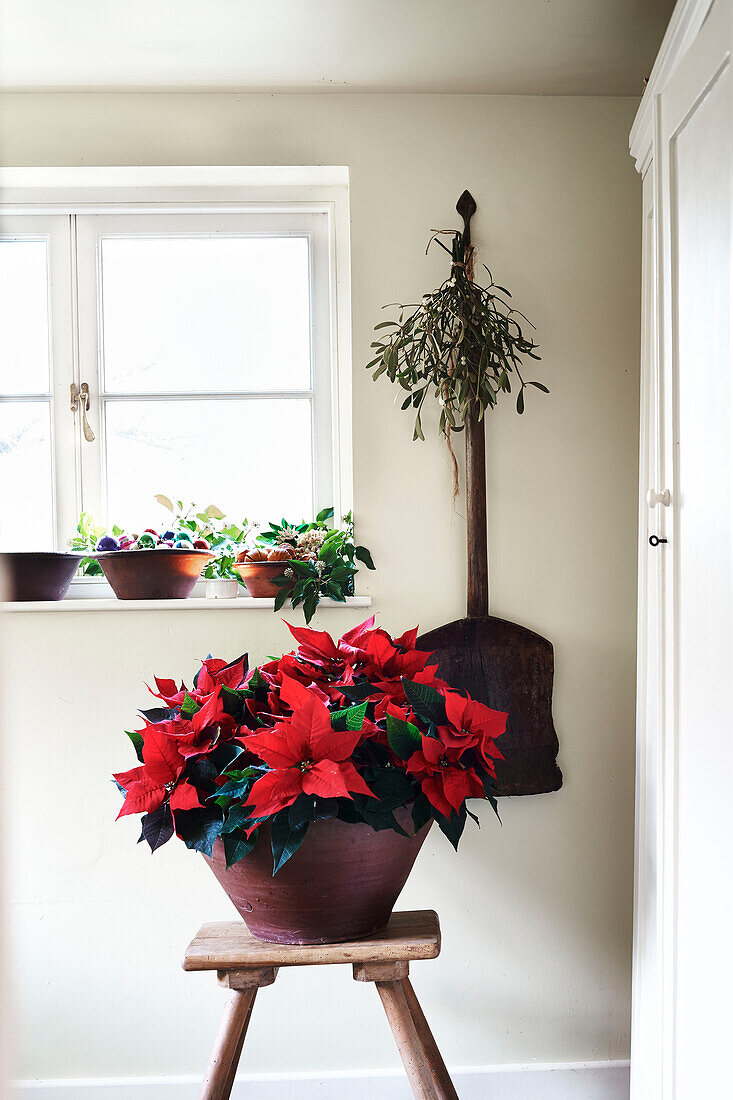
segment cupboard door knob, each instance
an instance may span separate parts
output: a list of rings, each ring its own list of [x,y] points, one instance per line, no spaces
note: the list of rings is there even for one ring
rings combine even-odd
[[[657,491],[650,489],[647,494],[647,503],[650,508],[652,508],[659,504],[660,504],[667,508],[670,504],[671,500],[670,490],[666,489],[661,491]]]

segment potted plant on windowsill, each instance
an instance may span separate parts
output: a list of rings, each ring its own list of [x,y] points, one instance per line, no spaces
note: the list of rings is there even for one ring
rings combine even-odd
[[[360,562],[371,570],[375,569],[369,549],[355,543],[353,515],[350,511],[342,518],[343,527],[332,527],[334,509],[328,508],[321,511],[312,522],[290,523],[284,518],[281,523],[272,522],[269,528],[258,533],[255,547],[241,556],[241,563],[234,567],[243,573],[245,582],[251,595],[266,595],[275,597],[275,611],[279,610],[289,597],[294,608],[302,605],[306,623],[310,622],[322,597],[343,602],[354,593],[354,579]]]
[[[163,494],[156,494],[155,499],[160,505],[173,514],[173,526],[178,530],[188,531],[195,545],[204,544],[215,556],[203,569],[202,576],[206,583],[205,588],[207,598],[236,598],[243,581],[233,567],[235,563],[239,549],[244,544],[251,527],[245,518],[240,526],[230,522],[219,508],[210,504],[198,512],[195,504],[191,504],[186,508],[181,500],[174,502]]]
[[[176,834],[191,849],[201,852],[252,933],[269,941],[299,943],[335,942],[366,936],[385,925],[433,820],[456,848],[468,815],[467,798],[487,798],[493,806],[494,761],[502,756],[495,742],[504,730],[507,716],[452,690],[429,661],[430,655],[415,648],[416,628],[394,639],[370,619],[335,642],[326,632],[290,627],[299,649],[248,672],[246,656],[228,664],[218,659],[205,659],[190,690],[172,680],[155,680],[160,706],[142,712],[144,727],[129,734],[140,764],[114,777],[125,798],[119,816],[142,813],[142,836],[154,851]]]
[[[232,525],[217,533],[210,535],[210,546],[216,556],[204,569],[202,575],[205,580],[206,597],[212,599],[226,599],[237,598],[240,586],[244,587],[244,581],[235,568],[239,548],[246,536],[247,528],[246,524],[241,528]]]
[[[236,575],[232,577],[230,571],[235,559],[233,555],[222,554],[207,564],[202,573],[205,582],[205,594],[208,599],[229,599],[238,598],[240,583]]]

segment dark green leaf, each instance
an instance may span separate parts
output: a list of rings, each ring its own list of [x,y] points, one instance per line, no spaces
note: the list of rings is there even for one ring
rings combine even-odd
[[[277,611],[281,609],[286,601],[290,593],[290,587],[289,584],[282,587],[278,592],[275,598],[274,605],[274,611]]]
[[[418,684],[403,677],[402,682],[406,697],[416,715],[426,721],[439,725],[447,724],[444,698],[433,688],[428,685]]]
[[[164,721],[168,721],[177,717],[177,710],[174,708],[157,707],[139,711],[140,715],[144,717],[148,722],[155,723]]]
[[[317,608],[319,601],[319,594],[316,592],[315,594],[311,593],[304,599],[303,606],[304,615],[306,623],[309,623],[313,617]]]
[[[245,701],[248,696],[242,691],[238,690],[222,685],[221,698],[223,709],[225,713],[236,719],[241,718]]]
[[[171,810],[167,803],[163,803],[155,810],[145,815],[142,820],[142,836],[148,843],[152,852],[166,843],[174,834],[174,825]]]
[[[466,803],[465,807],[467,815],[474,821],[480,829],[480,821],[477,815],[470,810]]]
[[[199,810],[181,811],[176,812],[176,826],[178,833],[188,848],[199,851],[208,856],[212,855],[214,842],[221,831],[223,823],[222,811],[214,806]]]
[[[236,744],[232,742],[220,742],[208,755],[209,760],[217,770],[217,774],[221,774],[229,769],[230,765],[245,751],[242,745]]]
[[[271,827],[271,842],[273,857],[273,876],[299,848],[305,838],[308,826],[307,821],[295,827],[290,826],[287,808],[273,817]]]
[[[325,585],[326,591],[328,596],[338,602],[345,602],[346,598],[346,593],[341,589],[337,583],[329,580]]]
[[[361,701],[367,699],[373,694],[375,689],[368,681],[364,680],[350,685],[339,685],[339,689],[344,696],[354,701]]]
[[[373,793],[379,800],[379,805],[382,810],[391,811],[405,805],[415,797],[415,787],[414,782],[401,768],[393,767],[369,769],[366,776],[368,784]],[[374,802],[367,802],[368,805],[374,806]]]
[[[226,797],[232,799],[241,799],[246,802],[245,796],[248,794],[253,782],[253,778],[249,777],[243,780],[236,780],[226,783],[214,792],[217,797]]]
[[[256,842],[256,833],[253,837],[248,837],[241,831],[223,833],[222,838],[224,847],[226,863],[226,868],[229,868],[251,852]]]
[[[371,555],[368,549],[362,546],[356,546],[355,553],[356,558],[358,559],[366,565],[369,570],[374,570],[375,568]]]
[[[402,835],[408,835],[404,829],[395,818],[393,811],[376,802],[371,798],[358,794],[354,796],[354,807],[360,818],[376,831],[380,831],[390,829]],[[340,811],[339,816],[343,816]]]
[[[243,806],[239,805],[232,805],[228,810],[227,815],[221,830],[222,834],[240,829],[244,826],[251,823],[250,816]]]
[[[214,790],[215,782],[220,772],[208,755],[188,759],[184,774],[191,784],[199,790],[205,792]]]
[[[387,713],[386,718],[386,731],[391,750],[401,759],[407,760],[421,745],[421,735],[417,726]]]
[[[486,799],[490,804],[498,820],[502,824],[498,809],[498,805],[496,797],[496,793],[495,780],[484,772],[479,774],[484,790],[484,795]]]
[[[412,808],[412,817],[414,828],[416,833],[420,831],[433,817],[433,810],[430,803],[421,792],[416,798]]]
[[[459,813],[453,812],[448,819],[444,817],[436,812],[435,816],[441,830],[451,843],[456,850],[465,826],[466,820],[466,809],[464,803]]]
[[[143,736],[137,731],[125,731],[131,742],[135,750],[138,761],[142,763],[143,759],[142,751],[143,749]]]

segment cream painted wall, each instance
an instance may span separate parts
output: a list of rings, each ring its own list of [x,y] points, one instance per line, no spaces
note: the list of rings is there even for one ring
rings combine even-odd
[[[487,436],[492,610],[536,629],[554,641],[557,665],[555,711],[566,787],[558,794],[502,802],[503,829],[484,811],[482,831],[468,829],[457,858],[441,835],[431,837],[403,897],[404,907],[434,906],[441,914],[445,946],[440,962],[415,966],[415,979],[449,1065],[621,1058],[628,1056],[632,865],[639,252],[639,185],[625,148],[636,100],[452,96],[33,94],[0,96],[0,157],[7,165],[202,164],[340,164],[351,170],[355,424],[355,499],[360,538],[373,549],[378,571],[359,580],[384,626],[400,630],[418,621],[426,629],[464,613],[464,503],[451,507],[449,457],[437,437],[412,445],[410,421],[361,367],[382,302],[413,299],[443,276],[442,255],[423,256],[429,229],[455,225],[454,202],[466,186],[479,200],[474,235],[481,254],[537,326],[550,398],[531,394],[523,419],[506,407],[489,417]],[[17,1073],[25,1078],[195,1073],[203,1068],[223,1001],[212,978],[181,974],[178,963],[185,944],[200,922],[231,916],[228,903],[196,856],[170,845],[153,858],[137,845],[137,822],[113,823],[119,800],[107,774],[131,763],[122,732],[145,697],[144,677],[189,673],[197,656],[250,649],[256,659],[287,646],[286,630],[265,612],[131,612],[11,615],[2,623],[5,718],[3,793],[6,808],[18,1020]],[[248,1040],[247,1065],[252,1071],[391,1066],[398,1060],[373,990],[353,983],[346,970],[285,973],[259,1000]],[[353,612],[325,611],[318,624],[338,632],[358,620]]]

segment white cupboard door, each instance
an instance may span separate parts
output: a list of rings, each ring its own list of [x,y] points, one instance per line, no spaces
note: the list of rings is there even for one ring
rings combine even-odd
[[[647,552],[665,555],[666,598],[664,804],[663,992],[664,1100],[716,1100],[730,1094],[731,991],[733,987],[733,817],[731,791],[733,768],[733,403],[730,318],[733,113],[731,62],[733,1],[716,0],[695,41],[660,96],[658,168],[662,173],[664,281],[663,373],[668,431],[663,462],[671,476],[672,501],[665,533],[670,542]]]

